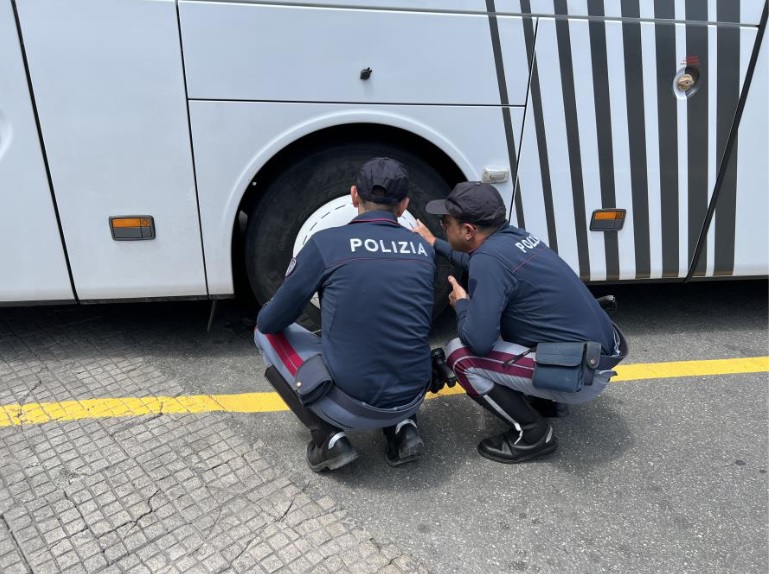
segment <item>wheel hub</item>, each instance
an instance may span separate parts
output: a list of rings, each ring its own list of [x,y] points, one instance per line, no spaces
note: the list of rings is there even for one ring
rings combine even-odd
[[[352,205],[350,196],[346,195],[332,200],[321,206],[304,222],[297,235],[293,250],[293,256],[296,256],[312,235],[322,230],[345,225],[357,216],[357,209]],[[406,211],[398,220],[401,225],[409,229],[416,227],[416,220],[410,212]]]
[[[349,194],[332,200],[323,205],[310,215],[300,229],[294,243],[293,254],[294,258],[313,235],[322,230],[345,225],[357,216],[357,209],[353,206]],[[416,227],[416,220],[410,212],[406,211],[398,220],[401,225],[409,229]],[[311,303],[320,308],[317,294],[312,297]]]

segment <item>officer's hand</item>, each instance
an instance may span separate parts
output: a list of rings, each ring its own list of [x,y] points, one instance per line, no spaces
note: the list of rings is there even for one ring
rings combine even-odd
[[[457,281],[453,276],[449,276],[448,279],[451,284],[453,289],[449,296],[449,301],[452,307],[455,307],[456,301],[460,299],[467,299],[468,297],[467,293],[465,290]]]
[[[432,246],[434,245],[436,239],[432,232],[421,222],[421,220],[417,219],[417,225],[410,231],[417,233]]]

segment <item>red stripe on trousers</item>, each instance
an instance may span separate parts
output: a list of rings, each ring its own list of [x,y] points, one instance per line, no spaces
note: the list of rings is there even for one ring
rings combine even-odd
[[[467,370],[471,368],[478,368],[510,376],[531,379],[533,374],[534,360],[527,356],[521,358],[513,364],[507,365],[501,364],[517,355],[493,350],[483,357],[474,356],[467,347],[461,347],[449,355],[447,363],[455,372],[460,384],[469,396],[478,396],[467,376]],[[462,364],[457,367],[457,363],[461,360]]]
[[[289,371],[292,376],[294,376],[299,367],[303,364],[303,360],[295,351],[283,333],[276,334],[266,334],[265,336],[278,355],[281,360]]]

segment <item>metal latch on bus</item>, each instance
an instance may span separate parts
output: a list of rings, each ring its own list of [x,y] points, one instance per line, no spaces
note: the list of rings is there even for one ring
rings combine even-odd
[[[696,66],[688,65],[677,73],[674,80],[674,90],[679,98],[688,98],[694,95],[698,91],[701,74],[699,70]]]
[[[502,183],[508,180],[509,171],[505,169],[495,169],[485,168],[482,174],[481,181],[485,183]]]

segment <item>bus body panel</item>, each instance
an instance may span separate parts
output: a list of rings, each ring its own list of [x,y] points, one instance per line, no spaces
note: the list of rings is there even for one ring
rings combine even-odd
[[[704,222],[747,68],[741,65],[741,52],[750,53],[758,31],[752,27],[634,21],[538,18],[534,69],[518,174],[525,226],[548,242],[587,281],[680,278],[687,276]],[[627,209],[624,227],[618,232],[589,231],[592,211],[602,208]],[[687,63],[696,64],[701,74],[696,91],[688,97],[674,89],[675,75],[683,73]],[[700,259],[703,274],[714,249],[703,249]],[[734,248],[734,241],[722,234],[720,250]],[[685,13],[674,14],[683,21]],[[708,18],[706,5],[702,18]]]
[[[354,9],[382,9],[389,10],[487,13],[489,5],[488,0],[335,0],[331,2],[310,2],[304,0],[238,0],[238,4],[263,5],[274,5],[278,4],[291,6],[324,5]],[[588,17],[593,15],[589,7],[590,0],[494,0],[493,5],[496,13],[500,15],[518,15],[525,13],[540,16],[553,16],[559,13],[561,6],[571,17]],[[733,19],[725,16],[707,16],[707,22],[731,22],[755,26],[759,23],[765,0],[694,0],[695,5],[718,7],[726,13],[735,13],[739,16]],[[638,5],[643,17],[660,20],[676,20],[676,16],[663,14],[654,15],[655,5],[674,4],[676,0],[634,0],[633,4]],[[593,2],[594,6],[600,6],[607,17],[621,17],[621,0],[607,0],[603,2]]]
[[[468,179],[480,179],[484,167],[508,169],[506,142],[499,109],[490,107],[398,106],[366,106],[238,102],[191,102],[190,107],[210,293],[214,295],[232,293],[232,281],[230,247],[231,234],[241,196],[261,167],[276,153],[301,137],[329,127],[345,124],[377,124],[395,127],[416,134],[437,146],[453,160]],[[520,134],[523,120],[523,108],[512,108],[511,115],[515,133]],[[511,208],[512,180],[496,185]],[[350,193],[347,186],[339,190],[340,197]],[[468,146],[467,141],[473,141],[475,145]]]
[[[737,153],[733,152],[730,161],[730,169],[736,161],[736,207],[727,210],[727,216],[736,213],[734,225],[735,238],[731,255],[725,251],[722,256],[727,262],[731,259],[734,265],[734,275],[757,276],[766,275],[769,258],[769,57],[768,38],[764,36],[738,134]],[[712,228],[712,233],[717,233],[719,212],[723,213],[722,203],[730,199],[720,197],[715,214],[715,224]],[[724,270],[716,268],[716,275]]]
[[[53,184],[76,289],[81,300],[207,295],[206,290],[176,7],[172,0],[147,1],[143,0],[102,1],[98,0],[23,0],[18,2],[19,16]],[[108,217],[119,215],[153,215],[157,238],[145,241],[113,241]]]
[[[414,11],[472,12],[483,13],[487,12],[487,0],[333,0],[329,2],[308,2],[308,0],[282,0],[278,3],[274,0],[238,0],[238,4],[263,5],[287,5],[291,6],[324,5],[354,9],[380,9]],[[198,0],[185,0],[189,1],[200,1]]]
[[[482,15],[363,10],[189,2],[180,2],[180,12],[189,95],[193,99],[313,102],[500,105],[500,97],[488,16]],[[517,79],[508,90],[510,105],[524,105],[528,64],[521,35],[509,39],[516,44],[507,48],[521,55],[516,59],[510,58],[508,74]],[[366,80],[361,79],[361,70],[371,68],[371,77]]]
[[[0,302],[70,301],[74,298],[48,181],[31,99],[13,10],[10,2],[0,2],[0,214],[2,221],[0,228]]]
[[[601,11],[603,16],[613,18],[628,17],[627,9],[640,10],[640,17],[661,21],[668,20],[733,23],[755,26],[759,23],[765,0],[686,0],[685,3],[693,7],[696,13],[687,15],[667,12],[669,7],[672,11],[674,4],[684,7],[684,0],[633,0],[633,2],[623,2],[619,0],[605,0],[601,3],[590,0],[494,0],[497,12],[518,14],[525,12],[540,16],[552,16],[564,13],[571,17],[595,17],[597,9]]]
[[[769,266],[766,232],[769,93],[766,48],[762,49],[738,137],[719,189],[718,206],[698,259],[693,261],[734,121],[765,0],[641,0],[637,2],[568,0],[341,0],[337,2],[152,0],[6,0],[0,19],[0,49],[7,64],[0,73],[0,206],[11,216],[0,232],[0,301],[97,300],[232,295],[233,289],[232,237],[245,190],[259,185],[259,170],[288,145],[319,130],[346,124],[382,124],[416,134],[442,150],[469,179],[479,179],[485,168],[509,172],[500,188],[512,220],[546,241],[588,282],[695,277],[766,276]],[[118,215],[155,217],[155,240],[114,242],[107,220]],[[620,232],[589,231],[591,213],[600,207],[628,209]],[[688,65],[698,68],[701,77],[695,93],[677,93],[674,80]],[[370,79],[361,79],[361,70],[371,67]],[[26,72],[18,34],[23,36]]]

